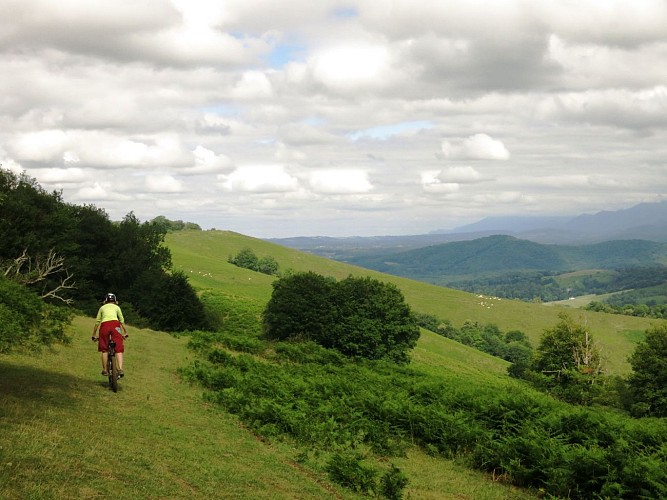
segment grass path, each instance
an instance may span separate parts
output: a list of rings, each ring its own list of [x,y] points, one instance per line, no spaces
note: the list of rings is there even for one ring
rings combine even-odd
[[[230,416],[204,403],[199,390],[179,381],[175,369],[188,363],[187,341],[164,334],[130,328],[125,365],[126,374],[116,395],[107,389],[95,345],[90,339],[92,319],[76,318],[73,325],[73,346],[46,350],[39,356],[0,356],[0,499],[53,498],[272,498],[352,498],[323,479],[301,468],[283,451],[258,440]]]

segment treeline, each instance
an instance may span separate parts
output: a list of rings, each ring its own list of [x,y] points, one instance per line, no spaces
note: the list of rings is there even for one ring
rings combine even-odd
[[[172,269],[171,254],[163,243],[169,226],[164,219],[141,223],[131,211],[119,222],[112,222],[105,211],[92,205],[80,206],[64,202],[60,192],[47,192],[32,178],[0,169],[0,258],[4,271],[10,269],[15,282],[21,282],[52,305],[69,305],[88,315],[95,314],[105,293],[112,292],[118,296],[128,322],[161,330],[174,331],[190,329],[208,329],[208,324],[204,308],[184,274]],[[34,273],[41,274],[41,279],[35,281],[27,278]]]
[[[519,271],[504,273],[500,275],[489,275],[466,279],[443,279],[438,284],[469,292],[519,300],[548,302],[567,299],[571,296],[594,294],[598,295],[626,290],[636,290],[654,287],[663,284],[667,281],[667,267],[658,265],[625,267],[618,269],[609,269],[602,273],[592,273],[575,280],[562,280],[562,274],[550,271]],[[609,303],[616,306],[642,302],[642,292],[624,294],[622,299],[618,298],[611,299]]]
[[[503,359],[512,363],[521,363],[530,359],[533,354],[532,347],[526,334],[518,330],[514,330],[503,333],[495,324],[482,325],[475,321],[469,320],[465,321],[461,328],[454,327],[450,321],[437,318],[435,315],[421,313],[416,315],[418,325],[442,336],[489,354]]]
[[[624,303],[620,305],[615,305],[605,302],[597,301],[593,301],[584,307],[584,309],[592,311],[626,315],[630,316],[643,317],[662,319],[667,319],[667,304],[653,305],[630,303]]]

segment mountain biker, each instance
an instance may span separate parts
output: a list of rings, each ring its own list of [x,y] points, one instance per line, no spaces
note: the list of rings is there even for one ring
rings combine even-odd
[[[104,303],[99,309],[97,315],[92,338],[93,341],[98,340],[98,352],[101,352],[102,366],[102,376],[108,376],[107,368],[109,333],[116,344],[115,349],[117,357],[120,378],[124,376],[123,367],[123,359],[124,347],[123,338],[128,338],[127,332],[124,322],[124,318],[121,309],[118,305],[116,296],[112,292],[105,295]],[[99,329],[99,337],[96,336]],[[123,333],[121,336],[121,329]]]

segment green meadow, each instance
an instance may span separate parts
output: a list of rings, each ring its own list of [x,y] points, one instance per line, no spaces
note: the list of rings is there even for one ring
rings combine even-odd
[[[71,345],[48,348],[37,355],[15,354],[0,356],[0,498],[268,498],[364,498],[362,494],[333,482],[321,465],[327,458],[327,449],[316,451],[287,436],[267,437],[251,424],[216,404],[211,392],[183,377],[184,369],[208,363],[199,353],[187,347],[192,338],[130,327],[125,366],[126,375],[117,394],[106,389],[98,355],[90,337],[93,319],[77,316],[71,327]],[[226,231],[184,231],[167,234],[166,243],[172,254],[174,268],[183,272],[224,324],[234,324],[256,339],[261,311],[271,295],[273,277],[234,267],[226,261],[245,247],[253,250],[258,257],[273,256],[283,272],[308,270],[341,279],[351,275],[368,275],[397,285],[415,311],[433,314],[458,326],[467,320],[495,324],[502,330],[520,329],[536,344],[543,330],[557,324],[559,312],[566,311],[588,328],[601,347],[610,373],[623,375],[629,372],[627,357],[651,320],[582,311],[565,306],[525,303],[475,295],[373,272]],[[408,477],[405,499],[517,499],[543,496],[539,490],[511,487],[500,474],[472,470],[456,456],[435,455],[417,444],[390,458],[375,454],[368,459],[377,467],[386,467],[388,459]],[[506,376],[507,363],[424,330],[412,357],[411,367],[431,377],[441,377],[462,389],[512,393],[520,383]],[[238,362],[248,367],[265,362],[254,354],[231,353]]]
[[[601,349],[608,373],[626,375],[630,369],[627,359],[648,326],[659,320],[593,312],[572,308],[570,303],[550,305],[481,296],[380,273],[301,252],[236,233],[221,231],[192,232],[183,231],[171,233],[167,236],[167,243],[172,253],[175,268],[182,270],[189,276],[193,285],[200,290],[224,294],[246,301],[256,301],[259,311],[270,297],[272,277],[237,268],[226,261],[245,247],[252,249],[258,257],[270,255],[278,261],[281,271],[312,271],[339,279],[352,275],[370,276],[383,281],[394,283],[401,289],[412,308],[417,312],[432,314],[442,319],[448,319],[459,328],[467,319],[483,324],[493,323],[503,331],[522,330],[536,346],[544,330],[555,325],[561,312],[569,313],[578,323],[586,326]]]

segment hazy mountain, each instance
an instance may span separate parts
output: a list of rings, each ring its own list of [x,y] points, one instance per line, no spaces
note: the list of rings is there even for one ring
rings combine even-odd
[[[472,224],[445,231],[435,231],[435,233],[453,234],[484,231],[499,234],[509,234],[536,242],[569,244],[576,243],[590,243],[623,239],[642,239],[650,241],[667,242],[667,201],[652,203],[643,203],[629,208],[616,211],[602,211],[595,214],[585,214],[574,217],[533,217],[527,216],[505,217],[489,217]]]
[[[474,223],[447,230],[437,230],[428,234],[416,235],[366,237],[360,236],[340,238],[332,237],[301,237],[270,239],[275,243],[338,260],[347,260],[360,255],[383,252],[397,252],[450,242],[475,240],[486,236],[503,234],[538,243],[567,245],[600,243],[605,241],[634,239],[658,242],[667,242],[667,201],[652,203],[643,203],[630,208],[616,211],[604,211],[594,214],[585,214],[573,217],[565,216],[536,217],[528,216],[488,217]]]
[[[561,272],[585,269],[606,269],[636,266],[667,265],[667,244],[640,240],[618,240],[586,245],[561,245],[541,244],[504,235],[496,235],[468,241],[451,242],[402,252],[371,255],[362,255],[352,258],[348,262],[367,268],[391,274],[419,279],[427,277],[475,275],[522,270],[541,270]]]

